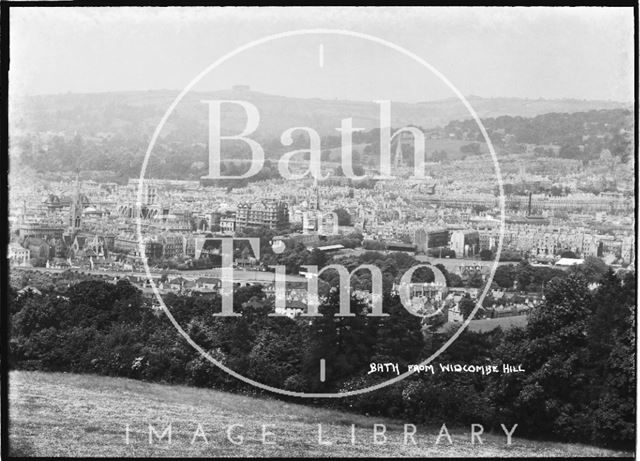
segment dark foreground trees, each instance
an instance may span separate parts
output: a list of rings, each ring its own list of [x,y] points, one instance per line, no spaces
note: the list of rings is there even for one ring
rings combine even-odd
[[[629,443],[634,437],[635,425],[635,353],[634,336],[636,283],[634,273],[619,278],[610,271],[601,280],[601,286],[591,293],[586,278],[580,274],[574,274],[565,279],[555,279],[546,286],[546,302],[533,312],[526,328],[510,330],[496,351],[496,359],[505,363],[521,363],[527,372],[502,376],[491,385],[490,396],[499,418],[524,425],[521,429],[533,436],[556,436],[564,440],[584,440],[609,445]]]
[[[436,373],[418,373],[380,390],[319,404],[339,406],[354,411],[409,419],[415,422],[483,423],[486,428],[518,425],[517,435],[627,447],[635,442],[635,274],[616,275],[611,271],[588,270],[554,278],[544,284],[546,301],[531,313],[526,328],[484,333],[464,332],[441,354],[432,361]],[[332,291],[319,308],[322,317],[268,317],[274,308],[260,287],[239,288],[234,297],[234,311],[243,313],[243,317],[223,318],[211,315],[220,309],[220,298],[168,295],[165,301],[173,316],[188,335],[216,361],[260,383],[299,392],[342,392],[371,386],[397,376],[393,373],[368,373],[370,363],[398,363],[401,372],[433,355],[455,332],[423,334],[421,320],[404,310],[396,296],[384,293],[384,311],[391,315],[385,318],[366,316],[367,306],[355,297],[351,299],[352,318],[336,317],[340,305],[337,291]],[[64,284],[41,289],[42,294],[10,290],[10,364],[14,368],[106,374],[154,381],[181,383],[245,392],[257,390],[225,373],[199,354],[177,331],[162,311],[155,310],[129,282],[82,281],[67,288]],[[439,365],[521,365],[525,372],[489,374],[440,372]],[[319,380],[319,360],[326,359],[326,381]],[[594,290],[590,282],[600,283]]]

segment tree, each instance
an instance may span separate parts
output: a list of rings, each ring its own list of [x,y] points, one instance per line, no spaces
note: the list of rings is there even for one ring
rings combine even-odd
[[[515,271],[515,280],[517,284],[517,290],[524,291],[526,287],[535,282],[535,276],[536,272],[534,268],[530,265],[528,261],[522,261],[516,266]]]
[[[492,260],[493,258],[493,254],[491,250],[487,249],[482,249],[479,254],[481,259],[481,260],[486,261]]]
[[[437,268],[441,271],[446,280],[447,286],[454,286],[452,285],[451,284],[451,275],[444,265],[440,263],[439,263],[434,266]]]
[[[510,264],[508,265],[504,265],[498,266],[494,275],[493,281],[498,284],[498,286],[504,289],[509,289],[513,288],[514,280],[515,282],[514,266]]]
[[[327,262],[327,257],[325,253],[321,250],[317,248],[314,248],[309,255],[307,259],[306,265],[316,265],[318,268],[318,270],[325,266]]]
[[[285,323],[272,321],[258,333],[252,349],[248,355],[250,375],[253,379],[265,384],[278,387],[282,386],[286,379],[300,371],[301,357],[299,346],[302,342],[301,331],[293,325],[293,319]]]
[[[578,273],[585,277],[588,282],[599,282],[602,277],[608,272],[609,267],[600,258],[589,256],[584,259],[583,264],[571,266],[569,270],[572,273]]]
[[[582,274],[574,273],[565,278],[556,278],[550,281],[545,289],[546,301],[531,312],[526,329],[511,329],[497,350],[498,358],[505,363],[519,362],[527,372],[515,375],[502,375],[490,388],[491,401],[497,410],[496,417],[501,421],[516,421],[526,417],[528,423],[526,433],[582,440],[633,440],[635,436],[632,427],[635,415],[630,402],[633,398],[633,360],[630,346],[633,342],[633,309],[621,308],[635,303],[635,286],[630,286],[626,292],[612,274],[607,275],[595,296],[590,293],[587,280]],[[624,338],[621,343],[616,343],[618,338]]]
[[[338,225],[343,226],[350,226],[351,224],[351,216],[348,211],[343,208],[338,208],[332,211],[337,214],[338,220]]]
[[[454,273],[450,273],[447,281],[447,285],[450,287],[460,287],[464,286],[463,280],[462,279],[459,275]]]
[[[488,207],[484,205],[476,204],[472,206],[472,209],[475,214],[480,214],[486,212],[488,209]]]
[[[505,251],[502,251],[500,255],[499,260],[500,262],[505,261],[515,261],[517,262],[522,260],[522,256],[517,252],[513,251],[507,251],[509,250]]]
[[[373,355],[371,360],[375,362],[398,362],[402,368],[411,363],[417,363],[424,344],[421,329],[421,318],[408,312],[402,304],[399,297],[386,294],[383,300],[384,310],[390,316],[382,318],[368,318],[377,325],[372,326],[376,333],[376,338],[373,348]]]
[[[288,245],[284,252],[280,254],[274,254],[272,250],[266,251],[262,258],[262,262],[267,265],[284,265],[287,273],[297,274],[300,270],[300,266],[305,264],[309,259],[310,253],[302,242],[298,242],[290,248]]]
[[[384,242],[376,240],[364,240],[362,244],[364,249],[369,250],[382,250],[386,249],[386,246]]]
[[[622,277],[616,276],[610,269],[601,280],[601,285],[595,293],[592,306],[593,311],[588,327],[589,361],[593,369],[595,385],[593,389],[592,407],[595,414],[592,431],[593,437],[601,443],[621,443],[635,438],[635,353],[635,316],[636,284],[635,274],[631,272]]]
[[[309,324],[305,324],[303,335],[305,339],[303,347],[302,373],[309,384],[311,392],[324,391],[334,388],[336,384],[353,374],[363,372],[371,358],[371,348],[375,339],[367,323],[366,310],[365,304],[353,295],[350,300],[350,310],[356,317],[339,317],[335,315],[340,311],[339,290],[332,289],[327,298],[319,307],[320,317],[314,317]],[[318,364],[320,359],[332,358],[326,361],[326,381],[321,383],[318,379]]]
[[[441,271],[445,278],[448,287],[460,287],[464,286],[462,279],[458,274],[449,272],[443,264],[439,263],[434,266]]]
[[[427,267],[420,267],[416,269],[412,275],[411,280],[412,283],[432,283],[435,279],[433,271]]]
[[[467,286],[471,288],[479,288],[483,286],[484,284],[484,279],[481,273],[477,272],[476,272],[471,275],[467,281]]]
[[[459,301],[459,308],[462,315],[464,319],[467,319],[475,307],[477,303],[467,294]]]
[[[563,188],[557,185],[553,185],[550,190],[549,192],[551,196],[555,196],[555,197],[563,195]]]

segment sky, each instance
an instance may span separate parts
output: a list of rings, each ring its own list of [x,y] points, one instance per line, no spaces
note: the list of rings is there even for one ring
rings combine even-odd
[[[243,45],[270,35],[294,30],[328,28],[362,33],[388,41],[419,56],[439,72],[462,93],[484,97],[567,98],[631,102],[633,98],[633,8],[544,8],[508,7],[456,8],[326,7],[322,8],[178,7],[167,8],[151,7],[27,7],[10,9],[10,95],[23,95],[169,89],[179,91],[216,60]],[[425,67],[393,49],[365,39],[335,34],[310,34],[271,40],[234,56],[206,75],[193,89],[211,90],[228,88],[237,84],[249,85],[255,91],[293,97],[358,100],[367,101],[388,98],[397,101],[414,102],[441,99],[455,96],[444,82]]]

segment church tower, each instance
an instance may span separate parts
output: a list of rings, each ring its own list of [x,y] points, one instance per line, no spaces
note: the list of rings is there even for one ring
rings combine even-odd
[[[315,209],[316,211],[320,211],[320,197],[317,178],[314,178],[314,187],[313,187],[315,195]]]
[[[411,142],[411,138],[409,137],[407,133],[401,131],[401,132],[397,133],[396,146],[394,160],[394,165],[395,169],[401,168],[406,166],[404,159],[404,155],[402,147],[409,142]]]
[[[313,189],[315,197],[315,202],[313,206],[313,214],[315,223],[314,226],[314,231],[321,234],[322,228],[322,214],[320,210],[320,195],[318,185],[318,179],[314,177],[314,182]]]
[[[81,229],[83,206],[82,201],[80,195],[79,176],[79,172],[77,169],[76,174],[75,189],[74,196],[71,203],[69,215],[69,226],[71,231],[77,231]]]

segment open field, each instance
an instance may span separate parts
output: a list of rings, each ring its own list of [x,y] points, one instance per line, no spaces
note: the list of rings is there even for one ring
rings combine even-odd
[[[527,323],[527,315],[519,315],[517,316],[512,316],[499,318],[472,320],[469,324],[468,328],[471,331],[480,333],[490,331],[499,326],[504,330],[514,327],[525,327]]]
[[[490,318],[471,320],[466,330],[478,333],[482,333],[490,331],[500,326],[504,332],[505,331],[513,327],[526,327],[528,319],[527,315],[515,315],[511,316],[498,318]],[[437,331],[441,333],[448,330],[455,331],[461,327],[462,322],[448,322],[438,328]]]
[[[481,266],[492,267],[495,261],[483,261],[478,259],[462,258],[437,258],[425,255],[416,255],[415,258],[419,261],[424,262],[428,262],[433,265],[442,264],[448,271],[453,272],[460,266]],[[518,262],[500,261],[496,264],[499,266],[511,264],[515,266]]]
[[[10,436],[12,453],[24,456],[112,456],[116,457],[165,456],[231,457],[240,456],[407,456],[411,457],[452,456],[631,456],[632,453],[618,452],[577,444],[539,442],[520,439],[516,429],[511,446],[506,445],[506,438],[500,429],[495,434],[482,434],[483,445],[470,443],[470,427],[448,427],[453,443],[442,437],[439,444],[435,444],[440,427],[417,426],[414,446],[409,438],[404,444],[404,425],[412,422],[368,417],[263,398],[254,398],[206,389],[146,383],[128,379],[60,373],[12,372],[10,376]],[[161,435],[171,422],[171,444],[166,440],[149,442],[149,424]],[[373,424],[386,424],[386,443],[376,445],[373,441]],[[244,439],[241,444],[233,444],[227,437],[227,429],[234,424],[243,424],[231,428],[232,439],[238,442],[241,435]],[[318,424],[322,425],[323,441],[332,441],[332,445],[318,444]],[[267,441],[274,445],[262,444],[262,425],[266,425]],[[351,424],[355,424],[355,444],[351,443]],[[126,441],[126,425],[129,425],[129,445]],[[198,424],[202,425],[202,432],[197,432]]]

